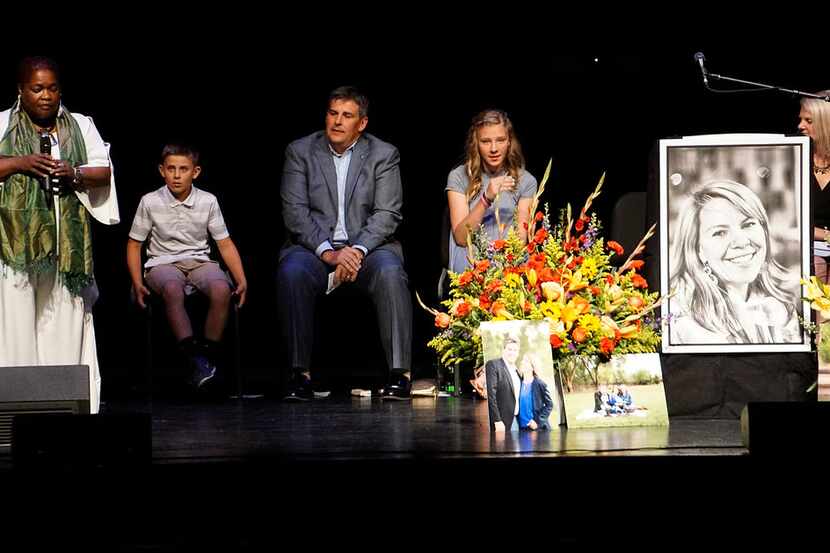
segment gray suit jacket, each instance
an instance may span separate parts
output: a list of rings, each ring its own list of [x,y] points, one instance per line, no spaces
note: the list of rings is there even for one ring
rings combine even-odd
[[[350,243],[364,246],[370,252],[378,248],[388,249],[402,258],[400,244],[394,240],[394,234],[402,219],[402,188],[399,169],[399,153],[395,147],[369,134],[362,134],[352,153],[345,189],[345,221]],[[319,131],[291,143],[286,149],[281,189],[283,219],[288,234],[286,243],[280,253],[280,260],[293,246],[301,246],[313,252],[326,240],[331,242],[337,219],[337,180],[335,168],[324,131]]]

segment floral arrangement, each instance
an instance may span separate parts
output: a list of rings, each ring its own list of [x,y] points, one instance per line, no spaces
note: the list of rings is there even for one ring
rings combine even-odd
[[[638,273],[645,263],[635,258],[643,252],[646,242],[654,233],[654,225],[624,262],[617,267],[611,263],[612,257],[625,255],[621,245],[613,241],[605,242],[601,235],[602,227],[595,213],[588,213],[593,201],[599,196],[605,176],[604,174],[575,219],[569,204],[552,223],[546,205],[544,212],[536,210],[550,172],[550,162],[530,207],[530,221],[525,230],[529,240],[523,240],[516,223],[507,230],[499,222],[500,238],[490,241],[483,227],[469,232],[468,255],[472,268],[460,274],[451,273],[450,299],[443,302],[444,310],[429,309],[418,297],[421,306],[435,316],[435,325],[441,331],[427,344],[438,353],[442,366],[453,369],[466,362],[482,365],[482,346],[478,326],[482,321],[520,319],[548,321],[554,362],[573,355],[593,355],[604,361],[617,354],[654,352],[660,341],[660,325],[653,312],[660,303],[657,292],[650,293],[645,279]]]

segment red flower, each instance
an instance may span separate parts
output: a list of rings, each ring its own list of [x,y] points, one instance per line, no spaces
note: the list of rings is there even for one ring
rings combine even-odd
[[[576,231],[581,232],[584,228],[584,224],[581,218],[576,221],[575,226]]]
[[[623,255],[624,251],[623,247],[617,242],[612,240],[607,242],[607,247],[618,255]]]
[[[461,318],[465,317],[471,312],[471,305],[466,301],[459,304],[456,309],[455,316]]]
[[[489,308],[492,304],[491,300],[487,294],[485,293],[484,293],[480,295],[479,300],[479,305],[481,309],[485,310],[489,310]]]
[[[629,264],[630,268],[634,270],[638,270],[642,268],[645,264],[644,261],[640,260],[632,260]]]
[[[614,277],[611,275],[606,275],[605,279],[607,284],[611,285],[614,284]]]
[[[493,243],[494,250],[499,251],[501,251],[506,245],[506,240],[500,239],[496,239]]]
[[[537,212],[535,216],[535,220],[536,222],[540,222],[543,220],[544,216],[542,212]]]
[[[506,260],[508,263],[512,263],[514,259],[514,257],[512,253],[508,252],[506,255]]]
[[[561,347],[563,344],[562,340],[556,335],[551,333],[550,338],[550,343],[552,347],[557,348]]]
[[[536,233],[533,240],[536,243],[541,245],[547,238],[548,237],[548,233],[544,228],[540,228]]]
[[[458,282],[459,286],[465,286],[471,282],[473,277],[473,275],[470,271],[466,271],[460,275]]]
[[[529,244],[528,242],[527,249],[528,253],[532,254],[535,250],[536,245],[534,242],[530,242]]]
[[[581,265],[584,261],[584,257],[582,256],[577,256],[574,260],[577,265]]]
[[[600,342],[600,349],[603,354],[607,356],[610,356],[616,346],[615,341],[609,338],[603,338]]]
[[[641,276],[635,273],[631,277],[631,281],[632,285],[636,288],[640,288],[647,289],[648,285],[647,281]]]
[[[596,286],[592,286],[591,285],[590,290],[593,296],[596,296],[600,294],[601,292],[600,288]]]
[[[527,222],[523,222],[522,225],[524,230],[527,231],[529,227],[528,223]]]
[[[529,301],[525,301],[523,307],[523,311],[527,314],[531,312],[532,306]]]

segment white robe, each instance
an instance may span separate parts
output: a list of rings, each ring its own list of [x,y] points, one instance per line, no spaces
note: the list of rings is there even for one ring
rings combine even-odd
[[[0,366],[51,365],[88,365],[90,373],[90,406],[93,414],[99,411],[101,383],[91,308],[98,296],[97,287],[94,282],[80,296],[72,296],[59,281],[54,272],[32,276],[14,271],[0,261]],[[113,166],[109,157],[109,145],[103,141],[91,118],[80,114],[72,113],[82,132],[88,160],[85,167],[111,167],[110,187],[101,187],[89,192],[75,192],[81,202],[95,219],[110,226],[120,221],[115,185]],[[0,112],[0,139],[4,135],[8,127],[11,110]],[[52,158],[60,159],[60,147],[53,145]]]

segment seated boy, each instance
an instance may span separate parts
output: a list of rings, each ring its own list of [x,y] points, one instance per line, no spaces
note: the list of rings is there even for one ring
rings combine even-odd
[[[193,182],[201,172],[198,152],[186,146],[171,143],[163,148],[159,170],[166,185],[143,196],[136,212],[127,244],[127,262],[138,304],[145,308],[145,298],[150,292],[143,282],[164,299],[167,317],[180,348],[189,360],[192,370],[191,382],[197,389],[215,376],[218,345],[226,323],[231,295],[237,295],[239,307],[244,305],[247,285],[241,259],[225,225],[216,197],[210,193],[194,187]],[[204,341],[194,338],[190,320],[184,306],[185,295],[197,290],[209,297],[209,307],[204,330]],[[217,262],[209,258],[208,234],[216,242],[220,255],[236,282],[235,288]],[[141,247],[149,237],[144,276],[141,269]]]

